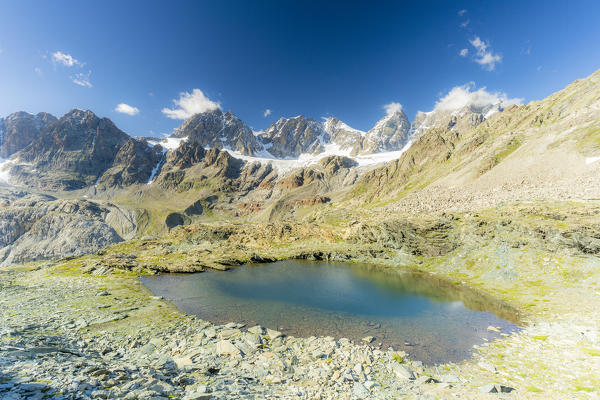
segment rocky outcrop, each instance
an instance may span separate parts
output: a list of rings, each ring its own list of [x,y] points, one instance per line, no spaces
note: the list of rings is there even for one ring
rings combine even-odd
[[[321,159],[318,164],[329,174],[332,175],[339,171],[341,169],[349,169],[358,165],[356,161],[348,157],[340,156],[328,156]]]
[[[163,150],[160,145],[150,147],[146,141],[141,141],[131,138],[119,149],[116,155],[112,166],[102,174],[96,184],[99,187],[121,187],[148,182],[154,169],[164,159]]]
[[[325,120],[324,124],[324,128],[331,138],[331,142],[339,146],[342,151],[350,150],[351,154],[354,155],[358,154],[362,150],[363,142],[366,132],[365,132],[352,128],[337,118],[331,117]]]
[[[183,142],[179,147],[171,151],[166,154],[166,162],[165,167],[166,169],[177,168],[188,168],[199,163],[204,159],[205,151],[201,144],[197,142]]]
[[[304,153],[311,153],[316,154],[324,151],[324,145],[330,141],[329,135],[325,130],[323,125],[313,119],[302,116],[298,116],[293,118],[282,118],[268,128],[262,135],[267,150],[274,156],[278,158],[295,158]]]
[[[119,242],[135,233],[135,222],[114,205],[103,206],[84,200],[55,200],[51,198],[35,196],[26,196],[22,198],[14,200],[0,210],[0,265],[4,266],[12,264],[47,259],[52,259],[95,252],[108,245]]]
[[[405,113],[400,110],[392,113],[379,120],[373,128],[369,130],[363,140],[361,153],[368,154],[398,150],[402,149],[406,144],[410,138],[409,136],[411,125]]]

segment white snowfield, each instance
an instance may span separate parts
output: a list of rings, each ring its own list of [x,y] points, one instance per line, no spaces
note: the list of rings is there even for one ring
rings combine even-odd
[[[153,141],[155,140],[148,140],[147,143],[154,147],[155,146],[160,144],[163,148],[163,152],[167,152],[166,151],[175,149],[179,147],[181,143],[187,141],[188,137],[182,138],[170,137],[166,137],[165,139],[159,140]]]
[[[377,153],[366,155],[350,156],[351,149],[343,149],[338,145],[330,143],[324,144],[325,151],[317,154],[311,154],[305,153],[294,159],[278,159],[274,157],[267,151],[263,150],[259,156],[249,156],[226,147],[222,149],[226,151],[233,157],[249,162],[258,162],[266,164],[271,164],[279,173],[285,173],[294,169],[304,167],[315,164],[325,157],[335,155],[348,157],[354,159],[360,167],[384,163],[397,159],[411,146],[410,140],[401,150]],[[183,142],[187,141],[187,138],[168,138],[161,141],[148,141],[149,144],[154,145],[159,144],[165,148],[165,152],[177,148]],[[162,161],[157,164],[148,183],[152,183]]]
[[[13,162],[13,161],[0,158],[0,183],[5,183],[5,184],[9,183],[10,176],[9,171],[9,167]]]
[[[301,154],[297,159],[278,159],[274,157],[266,151],[262,152],[261,156],[248,156],[240,153],[229,148],[222,149],[234,157],[249,162],[258,162],[266,164],[270,164],[280,173],[286,173],[294,169],[304,167],[315,164],[325,157],[335,155],[348,157],[354,159],[360,167],[384,163],[397,159],[411,146],[410,140],[401,150],[354,156],[350,155],[351,149],[342,149],[338,145],[330,143],[324,145],[326,151],[316,154]]]
[[[586,160],[586,164],[590,164],[596,162],[596,161],[600,161],[600,156],[595,156],[597,157],[587,157]]]

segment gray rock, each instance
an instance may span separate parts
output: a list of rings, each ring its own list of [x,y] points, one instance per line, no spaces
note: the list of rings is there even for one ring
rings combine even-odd
[[[275,330],[269,329],[267,329],[267,334],[271,340],[273,340],[283,336],[281,332]]]
[[[479,391],[483,393],[509,393],[515,390],[514,388],[502,385],[498,383],[491,383],[482,386],[478,388]]]
[[[262,335],[264,332],[264,328],[260,327],[262,326],[256,325],[258,326],[253,326],[255,327],[248,328],[248,332],[252,333],[256,335]]]
[[[216,349],[216,353],[219,355],[226,355],[234,357],[242,357],[242,354],[240,350],[232,343],[228,340],[219,340],[221,341],[217,342]]]
[[[414,380],[415,378],[414,373],[406,367],[400,364],[396,364],[392,366],[392,370],[398,378],[406,380]]]
[[[359,398],[364,398],[370,395],[369,391],[365,386],[358,382],[355,382],[353,388],[353,395]]]
[[[447,383],[459,383],[463,381],[458,377],[452,374],[445,374],[440,377],[440,379],[441,381]]]
[[[422,384],[433,383],[437,383],[440,382],[430,376],[422,375],[415,380],[415,383],[420,385]]]

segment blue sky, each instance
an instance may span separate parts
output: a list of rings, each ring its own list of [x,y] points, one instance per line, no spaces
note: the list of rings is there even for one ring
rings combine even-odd
[[[384,105],[398,101],[411,120],[418,110],[428,111],[454,87],[474,82],[477,88],[486,87],[488,92],[499,92],[528,101],[541,98],[600,68],[600,1],[554,1],[408,2],[214,1],[14,1],[0,0],[0,117],[19,110],[32,112],[47,111],[59,116],[76,106],[110,118],[128,134],[142,136],[169,133],[183,121],[173,118],[186,116],[185,110],[168,113],[182,93],[189,93],[192,110],[218,103],[223,110],[229,109],[258,131],[279,118],[301,114],[315,118],[334,115],[356,128],[367,130],[385,114]],[[121,103],[137,108],[135,115],[115,111]],[[122,106],[121,110],[133,114],[135,109]]]

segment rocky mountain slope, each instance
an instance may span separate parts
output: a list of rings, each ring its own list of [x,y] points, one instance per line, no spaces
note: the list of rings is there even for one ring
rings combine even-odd
[[[56,121],[46,114],[39,114],[34,117],[22,112],[18,123],[10,121],[7,139],[4,149],[14,149],[8,144],[28,142],[23,148],[11,154],[12,160],[6,167],[12,183],[20,185],[55,190],[70,190],[79,189],[102,182],[106,184],[119,186],[147,182],[154,167],[162,157],[161,147],[150,148],[146,142],[131,138],[112,123],[109,119],[97,117],[93,112],[74,109]]]
[[[0,158],[8,158],[13,154],[22,149],[39,137],[41,133],[49,125],[57,120],[55,117],[47,113],[39,113],[35,115],[24,112],[16,112],[4,118],[0,118]]]
[[[396,207],[407,207],[422,211],[466,206],[478,208],[494,205],[502,201],[533,200],[591,199],[600,197],[599,165],[593,157],[600,155],[600,148],[597,143],[600,133],[600,71],[581,79],[543,100],[520,106],[513,106],[482,121],[472,113],[464,110],[449,116],[415,140],[410,149],[397,160],[363,175],[355,190],[363,193],[363,198],[391,203]]]

